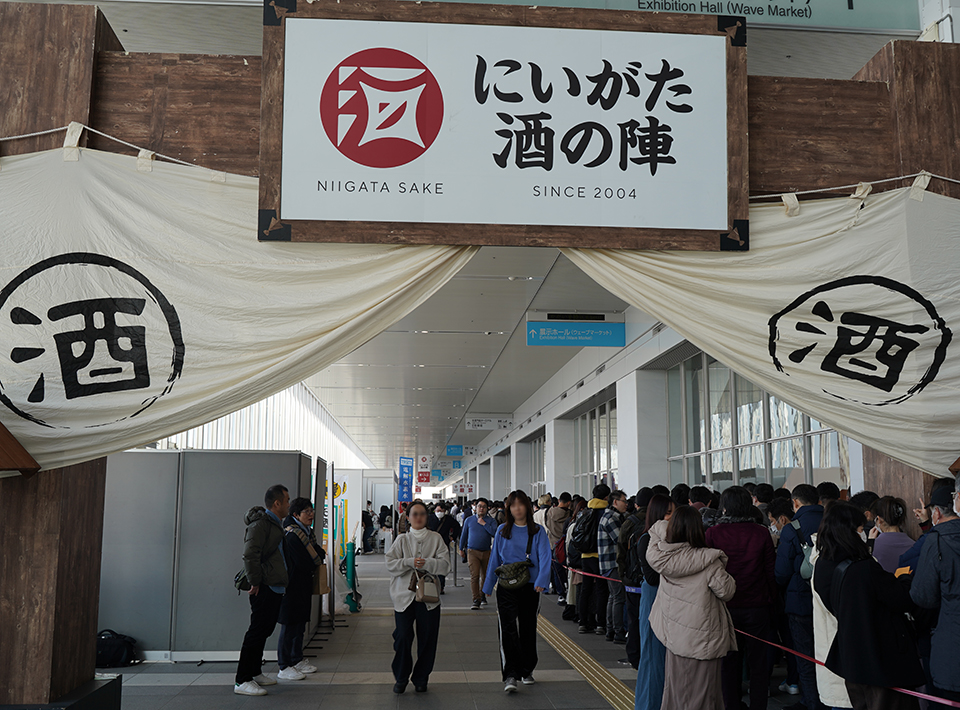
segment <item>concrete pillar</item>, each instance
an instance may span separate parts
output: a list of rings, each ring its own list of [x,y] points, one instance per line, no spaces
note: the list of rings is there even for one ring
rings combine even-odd
[[[565,491],[572,493],[575,491],[574,471],[574,421],[557,419],[547,423],[545,427],[546,444],[545,449],[545,477],[546,491],[556,496]]]
[[[494,456],[492,459],[491,476],[491,493],[490,498],[493,500],[501,500],[505,498],[512,489],[509,488],[510,472],[510,454]]]
[[[492,467],[490,458],[478,464],[475,486],[475,492],[473,498],[479,497],[483,497],[487,498],[491,497],[491,471]]]
[[[532,480],[532,445],[528,443],[518,442],[511,445],[509,490],[524,489],[522,490],[529,491]]]
[[[637,370],[618,380],[616,387],[617,405],[618,485],[632,495],[641,487],[669,483],[667,398],[665,372],[658,370]]]

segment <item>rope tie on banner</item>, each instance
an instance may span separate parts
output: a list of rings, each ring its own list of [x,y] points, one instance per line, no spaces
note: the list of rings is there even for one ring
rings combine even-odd
[[[825,663],[817,659],[784,646],[733,627],[737,633],[768,645],[807,661],[826,668]],[[894,691],[918,698],[955,708],[960,708],[960,702],[950,700],[903,688],[893,687]],[[560,565],[565,569],[582,575],[609,581],[622,582],[619,580],[575,569],[565,565]],[[632,593],[640,593],[640,588],[624,586],[626,590]]]

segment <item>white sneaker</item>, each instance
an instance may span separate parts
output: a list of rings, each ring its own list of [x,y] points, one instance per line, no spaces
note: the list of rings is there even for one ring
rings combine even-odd
[[[535,678],[531,675],[522,678],[522,683],[525,685],[532,685],[536,683]]]
[[[305,678],[305,674],[301,673],[296,667],[287,667],[287,668],[280,670],[277,676],[278,680],[295,681],[303,680]]]
[[[234,693],[239,695],[256,696],[262,696],[267,694],[267,691],[262,688],[254,681],[247,681],[241,684],[235,684]]]
[[[303,674],[311,674],[316,672],[318,669],[310,664],[304,659],[295,665],[294,668],[298,671]]]
[[[276,679],[270,677],[264,674],[254,677],[253,681],[257,683],[260,686],[268,686],[277,684]]]

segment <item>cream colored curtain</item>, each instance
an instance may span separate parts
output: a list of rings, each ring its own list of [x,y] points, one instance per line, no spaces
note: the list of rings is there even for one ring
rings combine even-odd
[[[0,166],[0,218],[5,225],[0,266],[0,419],[44,468],[65,466],[149,442],[220,417],[288,387],[340,359],[422,303],[465,265],[477,250],[465,247],[313,244],[257,242],[257,180],[160,162],[141,173],[137,158],[81,149],[78,161],[65,160],[63,149],[2,159]]]
[[[798,216],[788,216],[782,204],[755,206],[750,210],[750,251],[746,253],[701,253],[564,249],[573,262],[612,293],[668,324],[697,346],[778,397],[828,425],[896,459],[940,477],[950,475],[946,468],[960,456],[960,359],[956,355],[956,332],[960,325],[960,201],[907,188],[865,197],[802,202]]]

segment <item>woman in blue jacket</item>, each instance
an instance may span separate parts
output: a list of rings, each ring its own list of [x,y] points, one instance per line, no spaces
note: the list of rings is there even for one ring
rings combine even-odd
[[[508,589],[501,585],[497,585],[497,598],[502,672],[505,693],[515,693],[518,678],[526,685],[534,684],[533,672],[537,664],[537,619],[539,612],[540,594],[549,585],[551,566],[551,552],[546,530],[534,522],[532,502],[525,492],[518,490],[511,493],[506,502],[507,520],[498,529],[493,542],[483,590],[486,595],[492,594],[497,577],[495,570],[502,565],[529,560],[532,565],[529,569],[530,582],[518,588]]]

